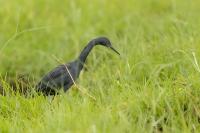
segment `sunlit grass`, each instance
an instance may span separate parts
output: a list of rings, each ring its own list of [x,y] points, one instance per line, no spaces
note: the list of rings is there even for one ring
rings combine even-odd
[[[199,1],[179,0],[164,1],[158,0],[146,0],[140,1],[132,0],[122,1],[118,0],[102,1],[56,1],[52,0],[46,1],[39,0],[31,1],[21,0],[17,1],[13,0],[7,1],[0,0],[0,68],[1,86],[6,92],[6,96],[0,96],[0,132],[100,132],[196,132],[200,132],[200,72],[199,68],[200,56],[200,32]],[[112,42],[114,47],[121,53],[120,57],[113,52],[103,47],[98,46],[94,48],[87,60],[86,67],[88,69],[82,72],[79,79],[76,83],[79,87],[87,91],[90,95],[95,97],[96,100],[81,92],[74,86],[66,93],[54,97],[46,97],[38,95],[34,92],[34,86],[44,74],[59,64],[53,57],[68,62],[76,58],[87,43],[89,41],[98,36],[107,36]],[[28,81],[28,90],[21,91],[21,83],[13,90],[9,84],[17,79],[17,81],[20,74]]]

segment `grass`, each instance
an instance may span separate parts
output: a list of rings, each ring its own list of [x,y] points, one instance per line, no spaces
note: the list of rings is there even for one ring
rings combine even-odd
[[[31,78],[30,87],[34,85],[43,75],[53,68],[58,65],[53,56],[55,56],[59,59],[67,62],[76,58],[88,41],[97,36],[107,36],[112,41],[115,48],[119,50],[121,54],[120,58],[114,53],[102,47],[95,47],[87,60],[87,71],[83,71],[77,83],[81,88],[85,88],[87,92],[96,98],[96,102],[73,87],[68,93],[57,96],[51,103],[51,97],[37,96],[33,98],[25,96],[20,93],[11,93],[5,96],[0,96],[0,132],[95,132],[177,132],[200,132],[200,71],[199,67],[200,57],[200,19],[199,15],[200,9],[198,0],[172,0],[168,1],[160,0],[147,0],[139,1],[135,0],[85,1],[81,0],[73,1],[57,1],[51,0],[47,1],[37,0],[33,1],[21,0],[17,1],[13,0],[6,1],[0,0],[0,18],[1,22],[0,29],[0,73],[4,88],[9,90],[10,86],[7,84],[7,80],[16,78],[16,75],[26,75]]]

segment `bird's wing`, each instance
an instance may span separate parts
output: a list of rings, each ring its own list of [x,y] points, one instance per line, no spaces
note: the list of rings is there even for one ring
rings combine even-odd
[[[67,73],[67,71],[66,66],[69,70],[68,66],[69,67],[69,65],[67,66],[68,65],[61,65],[57,67],[50,72],[49,72],[48,76],[50,79],[54,79],[60,76],[65,73]]]
[[[70,65],[66,64],[68,65],[61,65],[57,67],[51,71],[46,75],[42,78],[41,83],[42,84],[47,87],[53,88],[57,87],[61,87],[65,84],[67,84],[69,77],[68,79],[69,75],[67,69],[68,68],[69,70],[70,68],[71,70]]]

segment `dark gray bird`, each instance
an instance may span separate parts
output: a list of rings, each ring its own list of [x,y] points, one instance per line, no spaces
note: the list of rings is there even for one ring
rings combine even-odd
[[[89,53],[90,53],[93,47],[97,45],[101,45],[107,47],[111,49],[115,52],[120,55],[118,51],[117,51],[113,48],[109,39],[105,37],[100,37],[90,41],[87,45],[82,51],[77,59],[71,62],[64,65],[59,65],[59,66],[55,68],[43,77],[39,83],[37,84],[36,89],[41,92],[45,95],[55,95],[61,87],[62,88],[63,88],[65,92],[71,87],[79,76],[80,73],[83,68],[83,66]],[[69,69],[69,74],[68,72]],[[73,81],[72,79],[73,77]]]

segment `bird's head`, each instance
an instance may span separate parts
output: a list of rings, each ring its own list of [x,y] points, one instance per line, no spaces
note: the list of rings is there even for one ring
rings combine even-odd
[[[115,52],[120,55],[120,53],[115,49],[113,47],[109,39],[105,37],[100,37],[95,39],[94,38],[95,44],[96,45],[102,45],[111,49]]]

